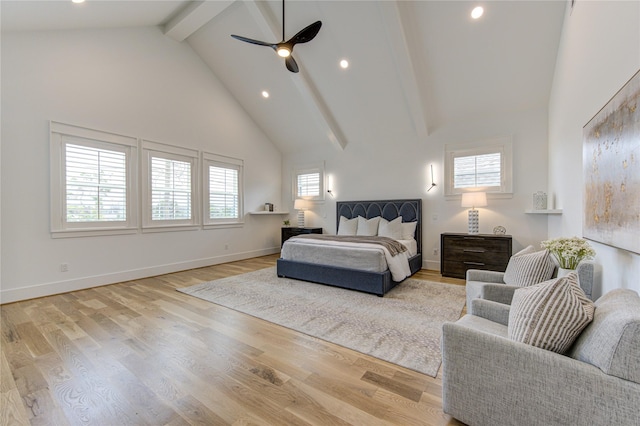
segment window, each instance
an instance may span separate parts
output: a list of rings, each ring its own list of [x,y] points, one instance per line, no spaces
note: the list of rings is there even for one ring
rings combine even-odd
[[[482,190],[489,193],[512,194],[512,147],[511,138],[501,138],[468,146],[460,146],[454,147],[446,146],[445,151],[445,195],[455,195],[472,190]]]
[[[243,160],[203,153],[204,182],[203,186],[204,214],[204,224],[217,226],[241,224],[243,215],[242,206],[242,182]]]
[[[294,199],[301,198],[314,201],[324,200],[324,164],[318,164],[320,165],[311,166],[295,170],[293,176]]]
[[[51,163],[51,232],[54,237],[89,236],[116,233],[125,233],[136,232],[136,216],[137,200],[135,167],[137,159],[137,140],[133,138],[74,126],[51,121],[50,125]]]
[[[143,155],[143,228],[149,229],[158,228],[177,227],[194,226],[198,224],[198,217],[196,205],[197,173],[198,151],[146,141],[142,141]]]

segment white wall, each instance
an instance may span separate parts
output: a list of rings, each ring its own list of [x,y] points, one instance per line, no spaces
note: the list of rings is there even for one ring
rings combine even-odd
[[[244,159],[245,195],[245,212],[257,210],[266,202],[281,204],[281,157],[279,152],[186,43],[178,43],[164,36],[158,28],[2,33],[2,247],[2,302],[27,298],[265,254],[279,251],[281,216],[246,216],[243,228],[79,238],[52,239],[49,232],[49,145],[48,121],[53,120]],[[69,264],[69,272],[60,272],[60,263]]]
[[[566,12],[549,107],[549,192],[555,194],[557,206],[563,208],[563,216],[549,218],[549,237],[582,235],[583,201],[582,128],[640,68],[640,1],[577,1],[571,14]],[[631,288],[640,292],[640,255],[593,242],[591,243],[597,253],[596,262],[602,266],[602,286],[593,290],[595,298],[614,288]]]
[[[467,209],[460,207],[460,198],[446,199],[443,194],[444,144],[465,144],[511,134],[513,138],[514,197],[506,199],[488,199],[488,207],[480,208],[480,233],[492,233],[495,226],[502,225],[513,238],[513,250],[517,251],[530,244],[537,245],[547,237],[547,221],[545,216],[524,214],[525,210],[532,208],[532,193],[547,189],[547,109],[513,112],[508,115],[496,114],[470,121],[455,123],[434,131],[425,142],[419,142],[414,134],[394,127],[394,123],[385,123],[384,130],[377,133],[365,128],[361,134],[348,134],[349,144],[343,152],[328,145],[311,152],[283,156],[283,200],[289,203],[288,208],[293,212],[291,170],[297,166],[316,161],[325,160],[325,173],[331,176],[335,198],[327,195],[324,203],[316,203],[314,208],[305,214],[308,226],[322,226],[326,232],[335,233],[335,201],[411,198],[423,198],[423,263],[426,268],[440,270],[440,254],[432,251],[440,247],[440,234],[444,232],[467,232]],[[435,179],[438,186],[429,192],[430,181],[429,164],[434,164]]]

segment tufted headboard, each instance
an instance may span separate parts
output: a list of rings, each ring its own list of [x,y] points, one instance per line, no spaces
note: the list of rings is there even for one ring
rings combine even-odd
[[[422,217],[421,204],[422,199],[402,199],[398,200],[351,201],[339,201],[336,205],[336,229],[339,224],[341,216],[351,219],[361,216],[367,219],[380,216],[390,221],[402,215],[402,222],[417,222],[415,236],[417,244],[418,253],[422,253],[422,236],[421,221]]]

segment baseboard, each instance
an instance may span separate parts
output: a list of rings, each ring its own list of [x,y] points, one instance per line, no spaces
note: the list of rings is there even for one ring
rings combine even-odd
[[[63,281],[40,284],[14,289],[0,290],[0,303],[2,304],[31,299],[111,284],[192,269],[273,254],[280,252],[280,246],[264,249],[189,261],[119,272],[110,274],[92,276]]]
[[[433,270],[436,271],[440,271],[440,262],[438,261],[427,260],[423,260],[423,269]]]

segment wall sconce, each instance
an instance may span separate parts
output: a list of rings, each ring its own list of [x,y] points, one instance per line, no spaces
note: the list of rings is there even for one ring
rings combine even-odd
[[[306,200],[302,199],[296,199],[294,202],[294,209],[299,211],[298,212],[297,218],[298,222],[298,227],[303,228],[305,220],[304,213],[305,210],[308,209],[308,204]]]
[[[468,234],[479,234],[479,214],[475,207],[482,207],[487,206],[487,200],[485,192],[468,192],[462,194],[461,207],[472,207],[468,212]]]
[[[427,192],[428,192],[436,186],[437,186],[435,182],[434,181],[434,177],[433,166],[431,163],[430,167],[431,181],[431,185],[428,189]]]
[[[333,197],[335,197],[335,196],[332,191],[333,187],[332,183],[332,177],[331,175],[327,175],[327,193]]]

